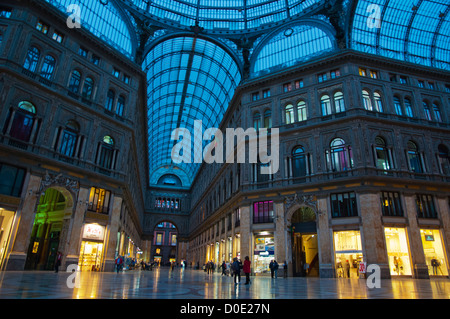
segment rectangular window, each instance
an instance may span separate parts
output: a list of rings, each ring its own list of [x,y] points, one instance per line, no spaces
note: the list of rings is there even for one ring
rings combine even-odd
[[[382,192],[381,196],[381,200],[382,212],[383,216],[389,216],[396,217],[403,216],[403,212],[401,204],[400,196],[398,192]]]
[[[1,6],[0,9],[0,18],[10,18],[12,13],[12,9],[10,8]]]
[[[321,83],[327,80],[327,74],[325,73],[321,73],[323,74],[318,74],[318,82]]]
[[[267,98],[271,96],[270,89],[266,89],[262,91],[263,94],[263,98]]]
[[[52,39],[59,43],[62,43],[63,39],[63,35],[57,31],[55,31],[52,36]]]
[[[88,54],[88,50],[82,47],[80,47],[79,50],[79,55],[85,58],[87,58]]]
[[[435,86],[434,82],[428,82],[429,89],[434,90],[435,90]]]
[[[403,76],[400,76],[399,78],[399,82],[402,84],[407,84],[407,77]]]
[[[236,208],[238,209],[235,209],[234,213],[235,219],[235,227],[236,227],[240,226],[240,208]]]
[[[370,70],[369,73],[370,73],[370,77],[373,79],[378,79],[378,72],[373,70]]]
[[[47,34],[49,30],[49,26],[41,21],[38,21],[37,26],[36,24],[36,29],[44,34]]]
[[[262,202],[255,202],[253,206],[253,222],[254,224],[263,223],[272,223],[273,221],[274,216],[273,205],[273,201],[264,201]]]
[[[163,233],[157,233],[155,237],[155,245],[162,245],[163,243]]]
[[[356,198],[354,191],[349,193],[345,193],[331,194],[331,200],[332,218],[349,217],[353,217],[358,216]]]
[[[338,69],[334,70],[333,69],[330,73],[331,77],[331,79],[336,79],[334,78],[340,77],[341,73],[340,75],[340,70]]]
[[[255,92],[251,94],[252,100],[252,101],[256,101],[259,100],[259,92]]]
[[[287,83],[283,84],[283,91],[284,93],[288,92],[292,90],[292,84],[290,83]]]
[[[111,195],[111,192],[104,189],[103,189],[92,187],[90,193],[88,210],[94,212],[102,214],[108,214]]]
[[[10,165],[0,164],[0,194],[9,196],[20,197],[24,179],[26,173],[25,169],[15,167]]]
[[[445,87],[445,91],[446,93],[450,93],[450,85],[446,85]]]
[[[418,87],[423,88],[424,88],[424,81],[420,80],[418,80]]]
[[[418,215],[419,218],[437,218],[437,212],[434,204],[433,197],[430,195],[418,194],[416,196],[416,203]]]
[[[303,88],[304,87],[304,83],[303,80],[296,80],[295,83],[295,89]]]
[[[125,74],[124,74],[123,78],[123,82],[126,84],[130,84],[131,79],[130,76],[129,76]]]
[[[121,77],[120,76],[120,71],[118,69],[114,68],[113,69],[112,74],[117,78]]]
[[[367,76],[367,72],[366,69],[362,68],[359,68],[359,75],[362,76]]]
[[[96,56],[98,55],[93,54],[91,60],[91,61],[93,64],[98,66],[100,62],[100,57]]]

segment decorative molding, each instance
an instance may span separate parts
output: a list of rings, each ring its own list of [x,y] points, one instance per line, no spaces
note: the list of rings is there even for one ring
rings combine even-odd
[[[42,178],[40,187],[39,192],[41,192],[46,189],[52,186],[56,186],[63,187],[72,192],[76,194],[78,193],[79,189],[79,181],[70,178],[64,177],[62,173],[55,175],[49,174],[47,170],[46,173],[44,177]]]

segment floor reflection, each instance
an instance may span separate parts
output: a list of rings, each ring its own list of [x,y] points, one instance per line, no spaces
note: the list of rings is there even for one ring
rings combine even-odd
[[[135,298],[164,299],[288,299],[324,298],[329,299],[375,299],[379,298],[388,299],[450,299],[450,280],[445,278],[425,280],[417,280],[405,278],[398,278],[381,281],[381,288],[368,288],[365,281],[361,279],[280,278],[276,279],[261,276],[251,277],[251,285],[245,285],[245,278],[241,278],[241,283],[235,284],[232,276],[222,276],[218,273],[208,274],[200,270],[157,268],[152,271],[143,271],[139,270],[120,273],[77,272],[79,288],[70,287],[68,283],[72,282],[71,273],[61,272],[57,273],[32,271],[26,272],[0,272],[0,299],[42,299],[46,298],[61,299],[131,299]]]

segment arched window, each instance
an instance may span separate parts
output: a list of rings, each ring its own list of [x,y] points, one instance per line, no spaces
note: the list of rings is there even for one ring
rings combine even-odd
[[[417,146],[414,142],[410,141],[407,144],[407,154],[409,166],[410,170],[416,173],[422,173],[424,172],[422,160]]]
[[[438,146],[438,159],[439,165],[441,169],[442,174],[449,176],[450,174],[450,154],[448,149],[444,144],[443,146],[442,144]]]
[[[330,97],[327,95],[323,95],[321,98],[321,103],[322,115],[325,116],[329,115],[332,113],[331,108],[331,104]]]
[[[299,146],[292,151],[292,171],[294,179],[294,183],[304,182],[305,180],[300,177],[304,177],[308,174],[307,161],[307,157],[304,151],[303,147]]]
[[[115,151],[114,153],[114,141],[112,137],[110,136],[104,136],[100,145],[100,152],[98,160],[98,165],[103,168],[108,169],[113,169],[114,167],[114,163],[113,163]]]
[[[75,70],[72,73],[69,83],[69,90],[74,93],[78,93],[80,89],[81,79],[81,74],[79,71]]]
[[[399,98],[398,97],[394,97],[393,99],[394,103],[394,106],[396,114],[402,116],[403,114],[401,103]]]
[[[253,126],[256,131],[258,131],[261,127],[261,116],[259,112],[255,112],[253,115]]]
[[[33,46],[28,50],[27,54],[23,67],[28,70],[35,73],[37,66],[40,56],[40,50]]]
[[[345,110],[344,94],[340,91],[339,91],[334,94],[334,98],[335,110],[336,113],[344,112]]]
[[[31,102],[25,101],[21,101],[18,105],[18,109],[13,112],[12,124],[9,133],[11,137],[25,142],[29,142],[31,137],[32,132],[35,120],[36,111],[35,107]]]
[[[367,90],[363,90],[362,93],[364,108],[367,110],[372,111],[373,109],[369,92]]]
[[[116,114],[120,116],[123,116],[123,113],[125,105],[125,97],[122,95],[120,95],[117,102],[116,109]]]
[[[272,126],[271,110],[267,108],[264,113],[264,128],[268,129],[272,127]]]
[[[391,156],[390,151],[387,147],[385,140],[381,137],[376,137],[375,142],[375,164],[377,169],[385,170],[389,170],[392,169],[391,160]]]
[[[73,157],[75,154],[78,137],[79,131],[80,131],[80,127],[78,123],[74,120],[70,120],[70,121],[66,123],[66,127],[62,133],[59,152],[63,155],[67,156],[68,157]]]
[[[40,76],[48,80],[51,80],[55,68],[56,62],[55,58],[53,56],[49,55],[47,55],[44,59],[44,61],[41,70]]]
[[[405,98],[404,101],[404,103],[406,114],[408,117],[412,117],[414,116],[412,108],[412,106],[410,98]]]
[[[378,92],[374,92],[375,111],[376,110],[378,112],[384,112],[383,104],[381,96],[382,95]]]
[[[330,150],[328,158],[329,166],[333,172],[339,172],[346,171],[352,168],[352,154],[351,147],[347,145],[344,140],[340,138],[335,138],[330,144]]]
[[[423,101],[423,103],[422,103],[424,111],[425,117],[428,121],[432,121],[431,111],[429,105],[427,101]]]
[[[295,119],[294,118],[294,108],[292,104],[288,104],[285,108],[285,114],[286,124],[290,124],[294,123]]]
[[[105,106],[106,110],[107,110],[112,112],[114,104],[115,96],[115,95],[114,91],[110,89],[107,94],[107,97]]]
[[[298,109],[298,121],[306,121],[307,119],[307,106],[305,101],[301,100],[302,101],[299,101],[297,105]]]
[[[442,118],[441,114],[440,109],[437,103],[436,102],[432,104],[433,109],[435,118],[436,121],[441,122],[442,122]]]
[[[87,77],[84,82],[83,91],[82,96],[87,99],[90,100],[92,99],[94,85],[94,81],[92,78],[88,77]]]

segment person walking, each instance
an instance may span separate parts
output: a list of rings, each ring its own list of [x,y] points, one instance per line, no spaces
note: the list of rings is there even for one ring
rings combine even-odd
[[[246,277],[246,280],[245,285],[251,284],[250,283],[250,279],[251,261],[250,261],[248,256],[246,256],[244,261],[243,268],[244,273]]]
[[[237,258],[235,257],[232,265],[232,269],[234,273],[235,278],[234,281],[236,285],[239,283],[240,283],[240,264]]]
[[[55,265],[55,273],[58,273],[60,265],[61,265],[62,255],[62,253],[58,251],[57,253]]]
[[[222,270],[222,277],[223,275],[227,276],[226,270],[227,268],[227,266],[224,260],[221,266]]]
[[[277,279],[277,274],[279,266],[279,265],[276,261],[275,259],[273,265],[275,279]]]
[[[270,265],[269,263],[269,268],[271,272],[271,278],[274,278],[274,260],[271,260]]]
[[[116,268],[118,274],[120,270],[121,271],[123,264],[123,258],[119,255],[117,259],[116,260]]]

